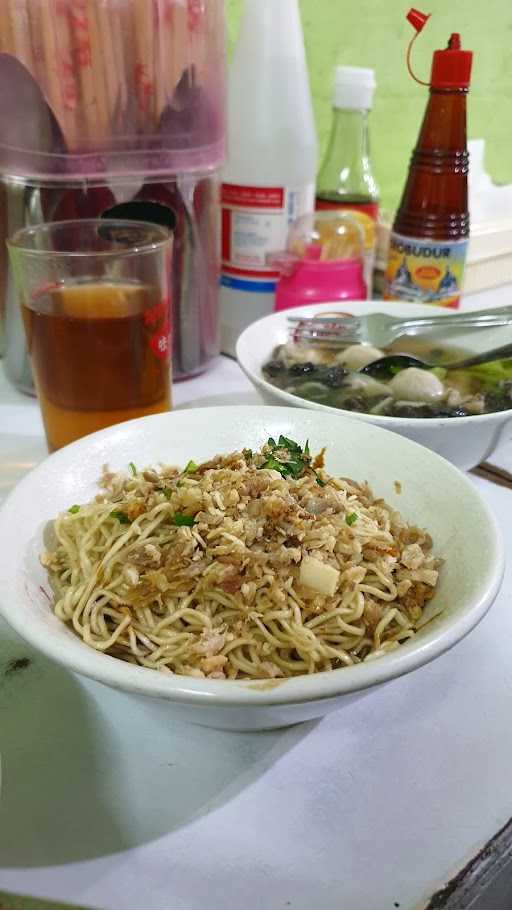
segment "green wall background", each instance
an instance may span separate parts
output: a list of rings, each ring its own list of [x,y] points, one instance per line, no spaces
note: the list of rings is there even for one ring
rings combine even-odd
[[[427,89],[415,83],[408,75],[405,64],[405,50],[413,31],[405,19],[408,0],[299,0],[302,17],[321,153],[324,148],[330,124],[330,91],[333,67],[338,63],[371,67],[376,70],[377,90],[371,121],[372,160],[381,191],[383,204],[388,207],[396,205],[400,195],[411,150],[414,145],[427,99]],[[474,51],[473,78],[469,104],[469,137],[486,139],[486,167],[497,183],[512,182],[512,3],[508,0],[429,0],[423,9],[433,15],[416,42],[413,57],[415,71],[420,78],[428,79],[433,49],[445,47],[451,31],[461,32],[463,47]],[[229,36],[232,43],[236,34],[242,0],[227,0]]]

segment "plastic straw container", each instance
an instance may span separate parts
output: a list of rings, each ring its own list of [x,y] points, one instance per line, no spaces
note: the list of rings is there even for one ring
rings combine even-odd
[[[1,0],[0,13],[0,172],[43,180],[92,179],[128,175],[157,176],[216,168],[224,161],[225,31],[223,0]]]

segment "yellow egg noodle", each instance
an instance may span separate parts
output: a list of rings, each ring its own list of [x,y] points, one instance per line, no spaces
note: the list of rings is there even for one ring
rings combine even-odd
[[[105,467],[100,492],[90,503],[72,506],[53,521],[53,540],[41,557],[55,594],[53,610],[91,648],[163,673],[223,679],[256,679],[289,677],[345,667],[386,654],[414,635],[426,605],[436,590],[440,560],[432,556],[432,540],[426,531],[407,525],[398,512],[373,495],[367,484],[326,474],[322,454],[314,460],[308,450],[283,436],[269,440],[256,454],[246,449],[197,465],[191,462],[183,469],[164,466],[113,474]]]

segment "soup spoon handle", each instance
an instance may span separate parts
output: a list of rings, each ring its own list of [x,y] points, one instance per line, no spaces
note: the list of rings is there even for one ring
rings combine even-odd
[[[492,349],[486,352],[449,364],[444,365],[444,368],[450,370],[467,368],[494,361],[512,357],[512,343],[498,348]]]

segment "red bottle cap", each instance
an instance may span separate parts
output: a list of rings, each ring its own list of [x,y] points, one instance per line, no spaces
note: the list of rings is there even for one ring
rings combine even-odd
[[[430,17],[430,14],[425,14],[415,8],[411,8],[406,16],[407,21],[411,24],[417,33],[421,31]]]
[[[461,50],[461,42],[459,33],[453,33],[450,38],[447,49],[434,51],[430,84],[432,88],[454,89],[459,88],[468,88],[470,84],[473,54],[469,51]]]

